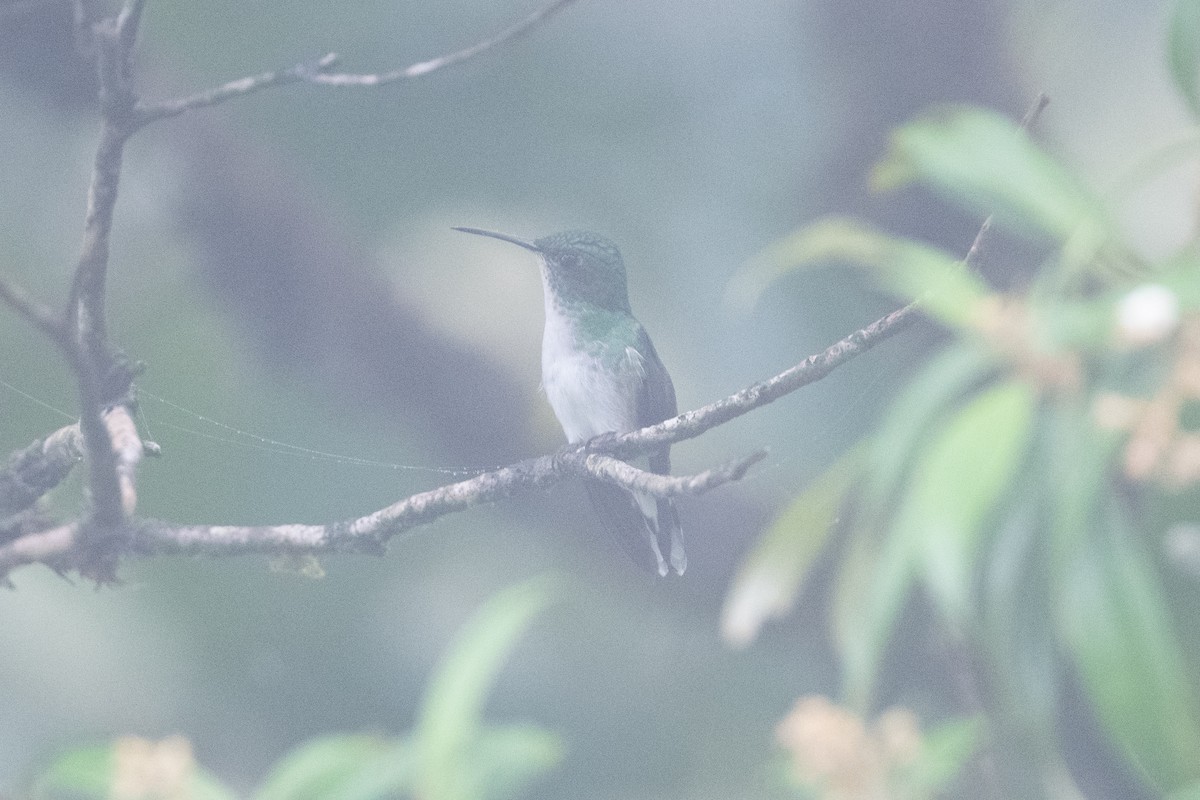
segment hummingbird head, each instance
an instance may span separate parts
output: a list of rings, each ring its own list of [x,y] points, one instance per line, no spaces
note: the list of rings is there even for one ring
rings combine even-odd
[[[630,312],[625,267],[618,248],[609,239],[589,231],[571,231],[555,234],[531,241],[500,233],[473,228],[455,227],[454,230],[495,238],[515,244],[535,253],[540,257],[546,290],[557,300],[565,302],[580,301],[596,305],[607,310]]]

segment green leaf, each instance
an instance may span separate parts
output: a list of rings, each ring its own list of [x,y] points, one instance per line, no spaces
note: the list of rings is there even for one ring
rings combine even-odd
[[[499,670],[523,630],[556,593],[557,581],[543,577],[508,589],[491,598],[460,633],[430,685],[413,741],[383,739],[371,736],[336,736],[315,740],[290,753],[277,765],[256,796],[256,800],[303,800],[332,797],[342,800],[382,800],[400,795],[417,794],[425,800],[477,800],[512,797],[562,759],[563,746],[556,735],[532,726],[485,727],[482,722],[483,702]]]
[[[187,792],[190,800],[237,800],[237,795],[210,772],[202,767],[197,767],[190,779]]]
[[[982,216],[995,215],[996,221],[1020,233],[1048,236],[1061,243],[1071,242],[1080,259],[1088,258],[1100,248],[1112,226],[1099,199],[1092,195],[1060,164],[1029,141],[1011,120],[990,111],[966,107],[941,108],[902,126],[892,134],[890,149],[872,173],[873,186],[888,190],[920,182],[955,203]]]
[[[1033,390],[1021,383],[1007,381],[980,392],[917,454],[911,476],[899,501],[899,509],[881,546],[870,547],[870,538],[862,532],[854,540],[836,590],[835,611],[848,700],[856,708],[868,708],[886,647],[916,579],[921,577],[943,614],[958,623],[966,621],[972,607],[972,589],[984,524],[1003,492],[1009,487],[1026,451],[1035,400]]]
[[[561,738],[554,733],[536,726],[515,724],[502,727],[490,727],[483,732],[466,764],[476,787],[471,796],[496,800],[507,800],[521,796],[534,781],[561,763],[565,750]]]
[[[1162,285],[1171,291],[1178,302],[1180,311],[1184,312],[1200,310],[1200,281],[1197,277],[1200,273],[1200,254],[1193,246],[1163,262],[1161,272],[1154,277],[1153,282]]]
[[[809,487],[798,495],[761,536],[740,567],[726,597],[722,612],[721,631],[726,642],[736,647],[743,647],[751,643],[767,619],[784,615],[790,610],[814,560],[823,548],[833,527],[845,496],[858,472],[862,447],[856,447],[844,455]]]
[[[1200,782],[1197,782],[1175,791],[1168,796],[1167,800],[1200,800]]]
[[[1053,618],[1047,611],[1056,601],[1050,577],[1048,530],[1042,519],[1046,496],[1054,487],[1048,487],[1043,465],[1035,460],[1012,492],[1015,499],[996,530],[982,559],[981,616],[977,641],[988,666],[994,742],[1002,738],[1009,752],[1021,751],[1020,761],[1027,764],[1043,763],[1054,754],[1057,743],[1056,720],[1062,681],[1061,648]]]
[[[1053,484],[1051,517],[1050,558],[1055,582],[1062,583],[1072,564],[1090,545],[1090,535],[1097,525],[1101,501],[1111,492],[1111,476],[1121,434],[1097,429],[1091,421],[1091,410],[1082,398],[1075,404],[1059,403],[1048,405],[1046,414],[1047,432],[1039,443],[1042,453],[1041,458],[1046,464],[1047,480]]]
[[[237,795],[220,781],[217,777],[207,770],[201,767],[197,767],[190,778],[186,795],[192,800],[237,800]]]
[[[1021,381],[999,383],[982,392],[956,414],[926,448],[917,462],[912,481],[898,511],[892,536],[912,540],[924,583],[941,612],[960,626],[966,623],[974,608],[973,587],[985,525],[1001,498],[1009,491],[1028,450],[1036,399],[1033,389]]]
[[[848,704],[864,715],[873,704],[873,694],[883,656],[898,618],[911,593],[915,578],[914,559],[910,541],[895,536],[887,537],[880,550],[860,528],[852,538],[838,576],[833,603],[834,636],[842,662],[845,694]]]
[[[74,748],[58,756],[35,780],[33,795],[37,798],[53,798],[64,794],[103,798],[108,796],[112,783],[115,764],[110,744]]]
[[[1196,0],[1176,0],[1168,27],[1168,59],[1171,74],[1176,86],[1193,116],[1200,117],[1200,3]]]
[[[1035,322],[1038,341],[1043,353],[1076,353],[1083,356],[1091,352],[1103,357],[1111,355],[1116,316],[1113,308],[1122,295],[1116,292],[1111,291],[1091,297],[1066,299],[1058,291],[1031,295],[1029,305],[1030,316]]]
[[[947,415],[949,408],[996,371],[996,359],[989,351],[970,343],[959,342],[950,345],[934,356],[904,388],[892,403],[882,424],[870,443],[862,501],[862,515],[867,525],[882,530],[885,516],[894,507],[897,493],[907,477],[921,440]]]
[[[903,774],[898,797],[934,797],[949,787],[959,775],[978,747],[984,722],[978,717],[945,722],[926,733],[918,758]]]
[[[1200,135],[1193,131],[1182,134],[1181,138],[1158,145],[1136,156],[1130,161],[1123,165],[1105,192],[1105,198],[1114,205],[1130,199],[1138,192],[1146,191],[1151,183],[1171,173],[1188,169],[1200,149]],[[1188,5],[1197,6],[1196,0],[1188,0]]]
[[[962,327],[971,321],[980,300],[988,294],[986,286],[962,267],[960,259],[937,248],[909,239],[889,235],[858,221],[841,217],[830,217],[815,222],[777,242],[742,268],[731,280],[726,292],[726,306],[738,312],[748,312],[768,286],[783,275],[796,270],[841,263],[862,269],[883,288],[907,300],[920,298],[926,311],[947,324]]]
[[[427,692],[415,737],[420,756],[418,793],[425,800],[474,800],[478,797],[469,777],[471,754],[483,735],[481,724],[484,701],[510,651],[534,617],[559,594],[559,581],[543,577],[508,588],[491,598],[464,627],[444,659]],[[524,765],[513,764],[513,768],[524,770]]]
[[[256,800],[316,800],[327,797],[352,798],[386,797],[411,788],[413,771],[411,750],[406,744],[370,735],[337,735],[312,740],[293,750],[276,764],[255,796]],[[362,785],[367,776],[389,775],[389,780],[375,792],[363,792]]]
[[[869,707],[876,676],[895,623],[908,598],[915,578],[916,548],[911,540],[885,535],[902,487],[907,482],[921,442],[962,396],[992,375],[996,363],[986,350],[967,343],[955,343],[941,352],[907,385],[894,402],[881,429],[870,444],[866,474],[858,518],[835,583],[831,617],[834,639],[844,666],[846,697],[853,706],[864,711]]]
[[[1108,735],[1156,794],[1163,794],[1200,781],[1200,709],[1156,570],[1143,546],[1126,523],[1115,500],[1106,499],[1104,513],[1095,515],[1100,531],[1075,555],[1061,589],[1060,624],[1086,693]]]
[[[416,780],[416,752],[410,741],[398,739],[390,742],[390,748],[378,754],[375,759],[365,762],[359,770],[346,775],[344,779],[330,795],[342,800],[387,800],[412,793]]]

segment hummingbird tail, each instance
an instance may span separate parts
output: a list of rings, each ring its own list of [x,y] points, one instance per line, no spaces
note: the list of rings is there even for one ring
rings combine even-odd
[[[586,486],[591,501],[604,526],[633,561],[648,571],[665,577],[672,571],[681,576],[687,565],[678,513],[672,500],[631,493],[619,487],[590,480]]]
[[[665,498],[659,498],[658,503],[658,518],[660,531],[659,538],[663,538],[662,532],[666,532],[669,536],[669,558],[671,567],[678,576],[684,574],[687,566],[687,558],[684,548],[682,529],[678,516],[678,512],[673,501]]]

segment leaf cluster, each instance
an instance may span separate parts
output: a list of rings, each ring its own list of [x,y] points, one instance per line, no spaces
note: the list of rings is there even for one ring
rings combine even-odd
[[[483,710],[487,695],[512,649],[533,619],[561,594],[556,580],[543,577],[510,587],[489,599],[458,635],[427,689],[416,727],[410,734],[397,737],[363,734],[333,734],[306,742],[282,757],[250,797],[254,800],[311,800],[336,797],[345,800],[377,800],[400,797],[420,797],[426,800],[505,800],[523,795],[531,784],[561,762],[565,749],[557,734],[530,723],[495,724],[485,720]],[[192,759],[188,742],[179,736],[156,743],[127,736],[114,742],[75,748],[59,755],[35,780],[29,796],[45,800],[125,797],[154,800],[186,796],[195,800],[232,800],[240,796]]]
[[[871,180],[881,191],[919,185],[1027,243],[1042,256],[1027,283],[1004,292],[993,289],[962,256],[845,218],[822,219],[780,241],[747,267],[731,289],[731,300],[747,306],[781,274],[835,264],[856,270],[886,291],[918,306],[947,332],[946,342],[892,399],[881,425],[792,501],[748,556],[727,598],[724,622],[727,639],[747,644],[767,618],[785,613],[813,574],[833,563],[826,587],[830,634],[840,655],[845,699],[864,712],[879,703],[892,651],[912,633],[913,614],[924,614],[942,637],[962,648],[979,697],[987,723],[987,738],[1007,767],[1002,788],[1016,796],[1045,796],[1065,765],[1073,736],[1068,708],[1080,698],[1119,762],[1112,768],[1151,796],[1200,792],[1200,638],[1189,624],[1199,589],[1168,556],[1172,539],[1185,535],[1200,509],[1191,417],[1200,397],[1191,375],[1200,368],[1200,243],[1194,238],[1164,258],[1144,255],[1121,235],[1119,192],[1100,193],[1006,118],[979,108],[950,107],[933,110],[896,131]],[[1179,2],[1169,34],[1170,63],[1178,87],[1192,113],[1200,116],[1200,2]],[[1122,191],[1200,155],[1195,142],[1151,154],[1122,185]]]

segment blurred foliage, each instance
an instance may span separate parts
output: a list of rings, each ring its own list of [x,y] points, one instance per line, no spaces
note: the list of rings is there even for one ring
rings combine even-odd
[[[498,725],[485,722],[482,712],[487,693],[515,644],[536,615],[561,594],[556,579],[541,577],[508,588],[490,598],[459,634],[429,685],[417,729],[409,736],[394,738],[370,735],[330,735],[306,743],[281,758],[252,797],[256,800],[361,800],[413,796],[429,800],[500,800],[520,796],[529,784],[560,763],[564,748],[557,735],[531,724]],[[239,796],[195,762],[189,740],[176,736],[157,742],[127,735],[109,744],[80,747],[61,754],[35,780],[30,793],[33,798],[96,798],[100,800],[224,800]]]
[[[1169,28],[1168,53],[1170,71],[1177,88],[1194,116],[1200,117],[1200,3],[1189,0],[1180,0],[1174,4]]]
[[[734,293],[752,298],[780,273],[838,263],[849,265],[904,301],[916,300],[947,331],[946,345],[895,396],[879,429],[785,510],[749,556],[726,601],[726,637],[739,645],[790,603],[825,558],[832,558],[830,625],[842,661],[844,697],[861,714],[879,703],[891,649],[910,635],[914,601],[931,610],[942,637],[962,647],[966,663],[950,667],[977,682],[986,742],[1024,739],[1027,763],[1010,764],[997,796],[1053,796],[1074,735],[1063,715],[1076,696],[1087,703],[1072,718],[1093,721],[1121,763],[1114,766],[1146,796],[1194,796],[1200,782],[1200,634],[1191,623],[1200,586],[1180,576],[1195,539],[1200,467],[1200,241],[1193,240],[1166,258],[1149,259],[1124,240],[1104,198],[1005,118],[982,109],[959,107],[934,110],[899,129],[873,177],[880,189],[899,189],[918,184],[1032,242],[1044,260],[1028,284],[1007,293],[990,291],[959,256],[848,220],[822,220],[785,239],[747,267]],[[1200,57],[1200,3],[1178,3],[1170,37],[1170,58],[1179,89],[1194,110]],[[1179,158],[1151,158],[1160,169],[1180,169]],[[885,796],[853,792],[820,796]]]

